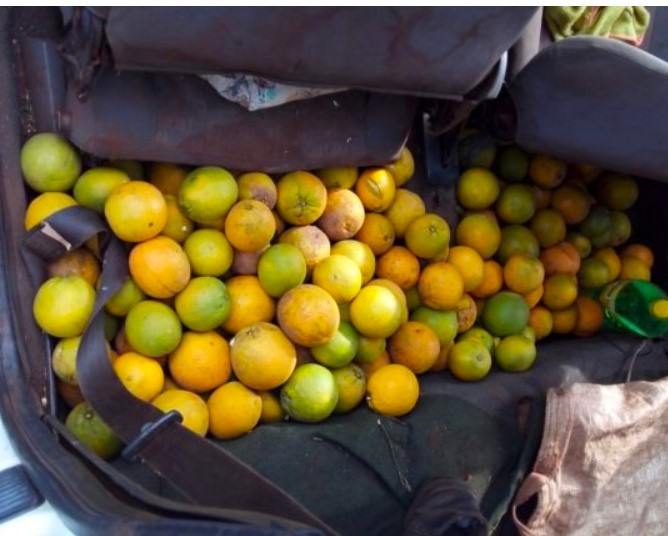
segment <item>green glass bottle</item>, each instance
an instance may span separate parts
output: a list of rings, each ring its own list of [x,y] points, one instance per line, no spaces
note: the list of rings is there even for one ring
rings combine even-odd
[[[598,298],[603,308],[604,314],[603,330],[631,333],[646,338],[662,337],[668,330],[668,296],[661,288],[650,282],[642,280],[621,280],[607,284],[600,292]]]

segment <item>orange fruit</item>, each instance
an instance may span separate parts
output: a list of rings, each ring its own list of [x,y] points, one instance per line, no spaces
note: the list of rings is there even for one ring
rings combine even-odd
[[[510,335],[500,340],[495,349],[495,353],[494,360],[501,369],[507,372],[522,372],[527,370],[532,366],[536,359],[537,353],[535,342],[531,339],[522,335]]]
[[[525,152],[516,146],[508,146],[500,149],[495,161],[495,166],[501,178],[510,182],[518,182],[523,180],[527,176],[529,165],[529,157]]]
[[[33,314],[36,322],[41,329],[48,334],[60,338],[77,336],[82,334],[92,312],[96,295],[94,288],[81,276],[67,276],[65,277],[53,277],[49,279],[40,286],[33,300]]]
[[[508,260],[504,266],[503,271],[505,284],[509,289],[521,294],[525,294],[533,291],[540,287],[543,282],[545,275],[544,266],[538,258],[524,254],[514,254]]]
[[[78,153],[74,146],[63,136],[53,133],[43,132],[35,134],[24,143],[21,149],[20,158],[21,172],[27,184],[34,190],[40,192],[48,192],[67,191],[73,186],[81,171],[81,161]]]
[[[349,322],[341,321],[337,330],[333,337],[328,341],[322,345],[315,346],[310,349],[310,352],[315,361],[332,369],[342,367],[347,365],[354,359],[359,347],[359,335]]]
[[[342,255],[347,257],[356,262],[361,272],[363,285],[370,281],[374,275],[376,267],[376,259],[370,247],[366,244],[357,240],[349,239],[337,242],[331,246],[331,255]]]
[[[498,337],[502,337],[519,333],[526,327],[529,316],[529,308],[521,295],[510,291],[502,291],[486,300],[481,316],[482,326],[493,335]]]
[[[401,289],[405,290],[417,284],[420,273],[420,263],[416,256],[403,246],[393,246],[376,259],[376,277],[388,279],[396,283]]]
[[[230,343],[231,351],[230,355],[232,368],[237,379],[248,387],[258,390],[269,390],[280,386],[289,378],[295,368],[297,361],[296,349],[292,343],[276,325],[266,322],[257,322],[240,329]]]
[[[482,258],[476,250],[468,246],[455,246],[450,249],[447,262],[458,268],[463,279],[464,283],[464,291],[469,292],[477,288],[483,283],[485,276],[485,264]]]
[[[271,210],[262,202],[255,200],[242,200],[233,205],[230,209],[225,220],[225,235],[233,247],[242,252],[254,252],[262,249],[269,245],[275,233],[275,221]]]
[[[614,246],[618,246],[624,243],[630,238],[632,230],[632,225],[630,219],[624,212],[618,211],[611,211],[610,216],[611,222],[610,237],[607,243],[598,243],[597,239],[592,239],[592,244],[598,247],[602,247],[606,245]]]
[[[99,263],[95,256],[88,250],[84,248],[78,248],[68,252],[58,259],[50,263],[47,267],[47,276],[52,277],[79,276],[86,280],[91,286],[96,287],[100,272]]]
[[[420,390],[418,381],[414,373],[404,365],[393,363],[382,367],[377,370],[367,379],[367,404],[371,410],[384,416],[399,417],[410,413],[415,407],[419,398]]]
[[[100,213],[104,212],[105,203],[112,190],[119,185],[131,181],[127,174],[120,170],[107,167],[96,167],[85,171],[77,180],[73,188],[73,196],[79,204]]]
[[[389,354],[385,349],[372,361],[367,363],[361,364],[360,363],[360,367],[363,371],[367,379],[377,370],[392,363]]]
[[[382,212],[388,209],[394,200],[396,188],[394,175],[386,169],[382,168],[366,168],[360,175],[355,185],[355,192],[359,197],[367,211],[374,212]]]
[[[486,330],[480,327],[476,326],[460,334],[457,341],[468,340],[476,340],[482,343],[489,352],[493,356],[496,343],[498,342],[498,338],[496,338]]]
[[[403,238],[408,225],[416,218],[425,214],[426,210],[424,202],[418,194],[404,188],[398,188],[395,193],[394,201],[384,213],[391,223],[393,227],[396,237]]]
[[[409,312],[407,304],[406,296],[400,286],[389,279],[377,278],[368,282],[366,286],[382,286],[391,291],[399,303],[401,311],[401,323],[407,322]]]
[[[283,331],[294,343],[308,347],[324,344],[335,335],[340,321],[340,315],[336,302],[328,292],[313,284],[303,284],[295,287],[286,292],[280,299],[277,306],[277,321]]]
[[[458,268],[450,263],[444,262],[435,262],[428,265],[422,270],[418,283],[418,288],[421,300],[427,307],[438,310],[445,310],[455,308],[462,297],[464,292],[464,280]]]
[[[191,170],[181,184],[178,194],[178,202],[185,215],[193,221],[200,223],[212,222],[225,217],[232,206],[238,201],[238,186],[232,174],[224,168],[213,166],[205,166]]]
[[[566,241],[575,247],[581,259],[583,259],[590,255],[592,249],[592,245],[590,239],[582,233],[575,231],[567,231]]]
[[[536,211],[536,204],[532,190],[529,185],[521,184],[508,184],[501,192],[496,202],[495,207],[496,213],[503,222],[514,224],[520,224],[529,221],[534,215]]]
[[[380,255],[389,249],[393,245],[396,236],[394,227],[391,221],[382,213],[366,213],[362,226],[354,237],[355,240],[362,242],[368,245],[374,255]]]
[[[561,335],[566,335],[572,333],[576,327],[578,320],[578,310],[577,306],[574,302],[566,308],[552,311],[553,327],[552,332]]]
[[[73,408],[85,401],[80,389],[77,385],[65,382],[58,378],[56,381],[56,386],[57,392],[65,403],[68,408]]]
[[[76,200],[69,195],[61,192],[45,192],[33,199],[27,207],[24,219],[24,226],[26,230],[30,230],[45,219],[59,211],[65,208],[78,205]]]
[[[546,277],[544,284],[544,292],[542,300],[542,304],[552,311],[561,310],[566,308],[573,304],[578,294],[578,281],[576,277],[572,275],[563,273],[556,273]]]
[[[494,204],[499,196],[501,191],[499,181],[495,175],[490,171],[484,168],[475,167],[468,169],[461,174],[456,185],[456,198],[459,204],[466,209],[473,210],[479,210],[488,208]]]
[[[464,381],[479,381],[485,378],[488,374],[492,365],[492,358],[490,353],[483,343],[475,339],[457,341],[450,350],[448,357],[448,368],[453,376],[458,379]]]
[[[65,425],[68,430],[84,445],[90,449],[103,459],[109,459],[116,455],[123,447],[123,443],[117,438],[109,427],[93,409],[88,402],[83,401],[76,405],[69,413],[66,418]]]
[[[130,347],[142,354],[151,357],[158,357],[168,354],[178,346],[182,336],[182,328],[179,318],[172,308],[161,302],[150,300],[140,302],[130,309],[125,320],[125,336]]]
[[[260,391],[258,394],[262,400],[262,412],[260,418],[260,423],[266,423],[279,422],[285,419],[287,415],[280,404],[280,398],[274,393],[270,391]]]
[[[477,317],[477,307],[474,299],[470,295],[465,293],[462,298],[458,303],[455,310],[457,315],[458,323],[458,333],[464,332],[473,326]]]
[[[398,158],[384,168],[391,172],[394,178],[396,186],[399,187],[403,185],[412,178],[415,168],[413,156],[408,147],[404,146],[401,151]]]
[[[436,334],[428,325],[414,321],[408,321],[400,326],[398,330],[389,338],[387,348],[392,362],[401,364],[407,367],[416,374],[420,374],[429,370],[434,364],[439,355],[440,343]]]
[[[130,352],[121,355],[114,361],[113,365],[114,371],[125,387],[132,395],[146,402],[150,401],[162,391],[164,382],[164,373],[162,368],[156,360],[134,352]]]
[[[434,259],[448,247],[450,240],[450,228],[447,221],[439,215],[434,213],[426,213],[412,220],[406,229],[404,239],[406,245],[411,252],[418,257],[425,259]]]
[[[262,400],[259,395],[239,382],[232,381],[218,387],[207,400],[207,404],[209,412],[209,432],[218,439],[231,439],[245,435],[255,428],[259,421],[262,413]]]
[[[337,404],[333,412],[339,414],[347,413],[351,411],[361,403],[366,393],[366,377],[363,370],[358,366],[352,363],[342,367],[338,368],[331,371],[337,386],[339,395]]]
[[[627,255],[621,258],[621,262],[620,279],[636,279],[648,281],[651,279],[651,271],[647,264],[637,257]]]
[[[434,364],[430,369],[429,372],[439,372],[447,370],[448,366],[448,361],[449,353],[453,346],[454,346],[454,342],[450,342],[440,348],[439,354]]]
[[[180,343],[169,355],[168,365],[171,376],[182,388],[195,392],[205,392],[215,388],[227,382],[231,373],[230,346],[227,340],[213,330],[206,332],[188,332],[184,333]]]
[[[273,299],[263,288],[257,276],[249,275],[237,275],[225,281],[230,299],[230,313],[222,325],[223,329],[232,334],[236,333],[243,328],[257,322],[270,322],[273,318],[276,311],[276,305]]]
[[[612,223],[609,210],[601,205],[594,205],[585,219],[579,224],[579,230],[586,236],[591,239],[593,244],[594,238],[607,232],[609,233]]]
[[[595,180],[601,174],[602,170],[595,166],[588,164],[578,163],[574,163],[571,170],[574,177],[580,180],[585,184],[589,184]]]
[[[609,209],[622,211],[627,210],[633,206],[637,199],[639,194],[638,184],[634,178],[628,175],[616,173],[611,173],[602,175],[597,182],[596,196],[598,201]]]
[[[164,236],[159,236],[133,246],[130,253],[129,262],[130,272],[138,287],[149,296],[157,298],[168,298],[174,296],[184,288],[190,279],[191,272],[189,259],[182,247],[172,239]]]
[[[549,276],[555,273],[562,273],[574,275],[579,271],[581,263],[581,259],[579,254],[575,247],[570,242],[562,242],[541,251],[539,258],[544,267],[545,275]]]
[[[461,219],[456,229],[456,242],[457,244],[471,247],[479,253],[483,259],[490,259],[497,251],[501,242],[501,230],[496,221],[483,214],[471,214]]]
[[[181,424],[199,436],[205,437],[208,431],[209,425],[209,413],[207,403],[197,394],[181,389],[176,388],[162,392],[151,401],[151,404],[166,413],[170,411],[176,411],[181,415],[182,419]]]
[[[535,155],[530,159],[529,170],[529,176],[534,183],[543,188],[551,189],[557,187],[563,182],[567,175],[568,169],[565,163],[549,156],[543,155]]]
[[[609,247],[597,250],[593,253],[592,257],[602,260],[607,265],[609,272],[609,282],[618,279],[621,269],[621,259],[613,247]]]
[[[371,338],[359,335],[358,340],[358,348],[354,359],[358,364],[363,365],[368,364],[376,360],[386,349],[386,338]]]
[[[533,308],[541,301],[544,291],[543,285],[541,284],[532,291],[527,293],[523,293],[522,296],[529,308]]]
[[[331,251],[330,241],[326,234],[320,229],[313,225],[306,225],[286,229],[278,238],[279,243],[291,244],[297,247],[302,254],[306,262],[307,270],[307,274],[310,274],[317,263],[330,255]]]
[[[631,244],[623,248],[620,254],[621,257],[629,256],[638,258],[646,264],[648,268],[652,269],[654,262],[654,255],[651,249],[645,245],[639,244]]]
[[[143,181],[128,181],[114,188],[108,196],[104,206],[104,212],[106,219],[115,235],[126,242],[142,242],[159,235],[167,222],[167,206],[163,195],[155,186]]]
[[[217,277],[222,276],[229,270],[232,265],[234,256],[234,252],[232,247],[225,235],[221,231],[214,229],[198,229],[190,234],[184,242],[183,247],[192,268],[192,272],[196,275],[201,276],[212,276]]]
[[[610,270],[606,262],[599,258],[594,257],[590,257],[583,260],[581,266],[578,276],[579,283],[583,288],[594,289],[600,288],[612,280]]]
[[[530,223],[530,228],[536,237],[541,247],[546,248],[562,242],[565,238],[566,234],[566,223],[562,215],[557,211],[553,209],[541,209],[535,214]]]
[[[553,320],[552,313],[545,307],[539,305],[531,308],[528,324],[534,331],[537,340],[540,340],[550,335],[553,328]]]
[[[279,243],[271,246],[261,254],[257,266],[257,274],[261,285],[270,296],[278,298],[290,289],[304,282],[307,272],[306,260],[296,245]]]
[[[504,226],[501,232],[501,238],[497,254],[497,259],[504,265],[513,254],[522,253],[531,256],[538,257],[540,250],[540,246],[536,237],[527,227],[520,225],[515,224]]]
[[[52,368],[55,375],[61,380],[72,385],[78,385],[78,381],[76,367],[76,362],[79,345],[81,340],[81,336],[73,337],[60,339],[54,348],[51,357]]]
[[[318,262],[313,270],[312,277],[312,283],[317,286],[323,289],[332,296],[337,303],[346,303],[351,301],[355,297],[362,287],[362,279],[361,272],[357,264],[352,260],[345,256],[335,254],[325,258]]]
[[[423,305],[420,299],[419,292],[417,285],[405,290],[404,294],[409,311],[414,311]]]
[[[281,218],[290,225],[306,225],[314,223],[323,213],[326,207],[327,195],[326,187],[318,177],[306,171],[295,171],[284,175],[277,183],[277,200],[276,207]]]
[[[358,169],[355,167],[329,167],[319,169],[314,172],[328,189],[335,188],[352,188],[355,184],[358,178]]]
[[[339,396],[337,383],[331,371],[324,366],[314,363],[307,363],[297,367],[286,383],[281,387],[281,404],[284,409],[291,419],[302,422],[320,422],[332,414],[337,405]]]
[[[582,222],[587,216],[591,207],[591,201],[587,192],[581,188],[571,184],[566,184],[557,188],[552,192],[551,201],[551,206],[563,216],[565,222],[570,225]]]
[[[178,243],[182,244],[194,229],[194,223],[183,214],[176,198],[172,195],[164,195],[167,208],[167,220],[165,225],[162,230],[161,234],[173,239]]]
[[[192,331],[207,331],[218,328],[228,317],[230,310],[230,298],[225,284],[219,279],[207,276],[192,278],[183,290],[177,294],[174,300],[174,307],[182,323]]]
[[[151,164],[149,171],[149,182],[161,191],[165,195],[178,196],[179,190],[182,183],[188,174],[188,169],[182,166],[176,164],[156,162]]]
[[[552,190],[545,189],[535,185],[532,185],[531,188],[537,210],[549,208],[551,203],[552,194]]]
[[[316,225],[323,230],[330,240],[335,241],[351,238],[359,231],[363,224],[365,219],[365,212],[363,204],[357,195],[352,190],[336,188],[327,191],[327,199],[324,211],[320,218],[316,221]]]
[[[503,274],[503,267],[497,262],[493,260],[486,260],[483,265],[483,282],[471,291],[471,295],[475,298],[485,298],[493,295],[499,292],[502,288],[504,283]]]
[[[603,310],[600,303],[596,300],[583,296],[579,296],[576,300],[575,304],[577,309],[577,322],[573,331],[576,336],[589,336],[594,334],[599,331],[603,323],[604,318],[603,314]]]
[[[362,288],[351,304],[350,309],[351,322],[355,328],[361,335],[371,338],[385,338],[390,336],[399,328],[402,318],[402,305],[392,291],[385,287],[377,285],[369,285]]]
[[[239,200],[255,200],[261,202],[266,205],[269,209],[273,209],[277,200],[277,188],[275,183],[271,177],[265,173],[257,172],[250,172],[240,175],[237,179],[237,183],[239,191]]]
[[[496,156],[497,150],[496,145],[492,137],[486,132],[473,128],[466,128],[459,134],[457,142],[457,154],[461,169],[466,169],[474,167],[491,168]]]
[[[246,252],[234,250],[234,259],[230,271],[236,275],[256,275],[260,257],[268,248],[268,246],[266,246],[258,251],[250,252]]]

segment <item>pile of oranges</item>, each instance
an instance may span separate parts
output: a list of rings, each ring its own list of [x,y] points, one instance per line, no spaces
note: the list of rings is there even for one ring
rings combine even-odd
[[[21,153],[24,177],[34,194],[25,213],[26,230],[62,208],[80,205],[102,214],[114,234],[127,244],[130,276],[105,307],[109,357],[121,382],[135,396],[165,411],[178,410],[192,432],[227,440],[247,433],[260,424],[288,419],[318,423],[333,414],[350,412],[365,401],[374,412],[395,417],[409,413],[419,401],[419,374],[447,371],[463,381],[484,379],[495,362],[503,371],[526,371],[536,359],[535,341],[553,333],[587,335],[599,330],[602,320],[600,305],[586,293],[620,277],[649,278],[652,259],[647,247],[633,244],[619,254],[615,249],[631,235],[626,211],[638,195],[633,178],[566,164],[542,155],[530,156],[513,146],[465,167],[455,189],[462,216],[453,231],[444,216],[428,211],[412,180],[415,162],[407,148],[389,165],[360,169],[348,167],[295,171],[274,177],[258,172],[234,174],[218,166],[191,168],[165,163],[109,162],[82,172],[79,156],[65,138],[45,132],[28,139]],[[76,369],[77,347],[91,313],[100,273],[100,254],[95,239],[53,263],[33,302],[36,323],[57,341],[51,358],[61,394],[72,408],[67,425],[102,456],[112,456],[120,445],[78,391]]]

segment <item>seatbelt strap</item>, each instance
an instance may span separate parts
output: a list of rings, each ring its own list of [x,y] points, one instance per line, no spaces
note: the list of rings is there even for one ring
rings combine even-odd
[[[23,256],[36,286],[42,282],[43,262],[53,260],[67,251],[79,247],[94,236],[98,237],[102,259],[102,268],[94,309],[81,341],[77,357],[77,372],[81,390],[85,398],[126,445],[132,444],[137,457],[167,479],[195,504],[237,510],[238,522],[256,525],[300,529],[316,528],[326,535],[336,536],[335,531],[283,490],[227,451],[222,445],[198,436],[153,406],[131,395],[116,376],[106,351],[103,326],[104,306],[129,276],[125,246],[112,234],[98,213],[77,205],[57,212],[27,234],[21,245]]]

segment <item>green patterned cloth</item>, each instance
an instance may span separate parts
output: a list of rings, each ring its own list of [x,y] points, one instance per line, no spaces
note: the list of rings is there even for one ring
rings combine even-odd
[[[641,44],[650,22],[649,12],[642,6],[545,6],[544,11],[544,17],[548,28],[555,40],[578,35],[586,35],[608,37],[623,40],[637,46]]]

